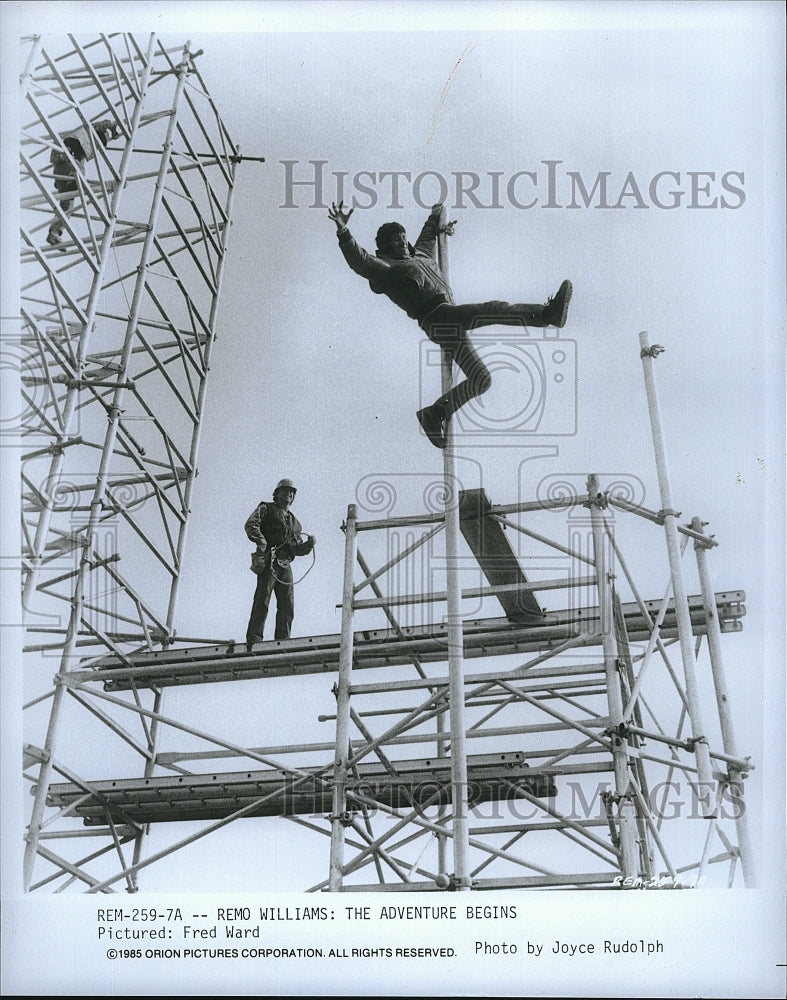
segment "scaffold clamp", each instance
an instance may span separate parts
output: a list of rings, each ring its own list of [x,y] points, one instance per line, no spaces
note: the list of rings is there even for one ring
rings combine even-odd
[[[641,357],[643,358],[647,356],[655,359],[661,353],[665,351],[665,348],[661,345],[655,344],[649,347],[641,349]]]
[[[609,491],[600,491],[594,495],[588,497],[587,501],[583,503],[583,507],[589,508],[596,505],[599,509],[606,509],[609,504]]]
[[[625,722],[621,721],[617,726],[611,726],[604,731],[604,736],[614,736],[619,746],[620,740],[627,739],[630,735],[630,729]]]
[[[435,880],[435,884],[440,888],[449,891],[458,891],[462,889],[471,888],[473,884],[472,879],[468,876],[459,877],[452,873],[449,875],[441,873]]]

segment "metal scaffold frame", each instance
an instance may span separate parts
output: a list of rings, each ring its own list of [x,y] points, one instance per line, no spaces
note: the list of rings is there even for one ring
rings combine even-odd
[[[200,75],[189,43],[168,49],[154,34],[141,41],[126,33],[77,40],[26,38],[21,77],[21,291],[19,339],[3,343],[21,372],[22,570],[26,680],[33,695],[27,705],[27,732],[43,725],[47,707],[46,735],[25,744],[25,767],[35,791],[25,853],[25,884],[28,889],[58,876],[91,884],[81,861],[68,861],[45,846],[44,811],[51,778],[66,774],[84,784],[57,756],[85,722],[63,718],[66,709],[89,708],[63,680],[76,663],[111,654],[124,663],[130,653],[171,645],[205,399],[229,231],[238,154]],[[110,736],[133,748],[145,774],[152,772],[158,726],[141,716],[139,733],[126,731],[110,710],[88,709]],[[141,857],[144,829],[132,824],[121,833],[109,822],[107,849],[123,857],[122,843],[132,841],[135,860]],[[55,666],[55,689],[40,697],[41,672],[50,681]],[[47,875],[37,883],[33,868],[42,857],[49,863]],[[153,691],[153,708],[161,711],[161,694]]]
[[[622,884],[679,885],[708,878],[709,866],[729,861],[728,884],[734,884],[739,864],[746,885],[754,880],[742,783],[753,765],[737,755],[723,675],[720,634],[740,630],[742,592],[712,593],[705,553],[716,544],[698,519],[675,528],[695,553],[702,594],[675,599],[679,586],[671,572],[661,600],[643,601],[621,550],[614,513],[666,525],[663,512],[649,511],[607,491],[590,475],[587,493],[562,499],[490,506],[484,516],[566,554],[566,545],[533,531],[516,518],[550,511],[581,512],[570,528],[575,538],[590,538],[590,551],[571,550],[571,572],[561,578],[528,583],[529,593],[596,589],[598,604],[544,615],[543,622],[519,626],[503,618],[464,624],[464,654],[493,657],[502,632],[533,637],[522,649],[536,654],[512,667],[476,669],[459,677],[461,709],[449,717],[464,717],[463,741],[453,739],[453,727],[441,725],[453,696],[448,625],[403,629],[394,617],[397,609],[447,601],[448,591],[383,596],[378,582],[401,567],[402,562],[433,543],[438,529],[448,541],[447,518],[436,515],[359,521],[354,504],[348,508],[342,638],[337,696],[337,746],[330,889],[338,891],[584,887]],[[408,641],[416,677],[361,683],[353,645],[366,632],[352,628],[355,613],[382,608],[393,633]],[[411,801],[392,811],[349,776],[374,755],[394,781],[402,779],[397,755],[415,750],[426,756],[434,775],[409,788]],[[717,743],[701,726],[698,697],[670,660],[670,645],[691,650],[691,672],[705,635],[721,719]],[[371,570],[357,543],[366,531],[400,536],[419,527],[423,534],[377,571]],[[596,867],[555,867],[555,832],[582,849]],[[433,863],[403,861],[402,847],[416,840],[424,848],[433,839]],[[507,596],[512,584],[463,589],[462,601]],[[561,782],[569,787],[568,810],[550,802]],[[357,873],[375,865],[378,883],[357,882]],[[457,550],[444,558],[446,578],[461,561]],[[453,844],[453,869],[437,848],[446,839]],[[425,672],[439,658],[450,664],[447,675]],[[356,833],[354,853],[345,856],[345,830]],[[634,601],[621,602],[620,591],[628,585]],[[592,648],[601,647],[602,660],[588,661]],[[685,818],[670,828],[670,821],[682,806]],[[393,883],[382,878],[383,867],[396,873]],[[531,857],[521,848],[524,838],[535,847]],[[500,644],[500,655],[511,656],[513,646]],[[467,754],[469,742],[487,754]],[[531,806],[532,814],[523,819],[521,803]],[[358,596],[369,587],[376,597]],[[548,849],[536,842],[548,835]],[[355,563],[363,576],[355,582]],[[687,627],[691,642],[681,641]]]
[[[379,890],[438,887],[455,890],[658,883],[678,884],[689,873],[704,880],[709,864],[730,861],[729,884],[733,884],[738,860],[747,886],[755,881],[742,783],[752,764],[738,757],[729,711],[721,656],[719,614],[708,576],[705,551],[717,543],[704,534],[700,518],[680,527],[672,502],[652,364],[663,348],[650,345],[644,332],[640,344],[662,506],[659,512],[648,511],[601,487],[595,474],[587,477],[587,494],[548,505],[589,510],[590,551],[573,550],[529,530],[509,517],[545,508],[544,501],[489,508],[475,516],[493,519],[570,556],[572,563],[568,578],[528,585],[528,593],[594,585],[599,605],[588,615],[574,619],[566,635],[550,637],[536,657],[510,670],[465,676],[462,600],[523,591],[521,581],[462,592],[459,545],[462,502],[451,485],[458,482],[455,422],[448,418],[444,454],[444,515],[361,523],[355,505],[348,507],[337,718],[336,773],[332,822],[330,889]],[[417,652],[412,652],[418,680],[357,685],[353,673],[353,614],[361,608],[382,608],[394,630],[403,635],[392,610],[397,606],[445,601],[444,639],[448,677],[426,678]],[[395,777],[398,763],[383,749],[402,742],[419,743],[450,765],[450,809],[443,794],[436,815],[426,818],[423,796],[411,795],[410,812],[393,814],[394,825],[377,838],[371,833],[373,801],[348,789],[348,774],[372,753]],[[605,513],[611,506],[664,525],[670,583],[654,617],[643,603]],[[468,771],[467,738],[488,739],[492,758],[502,739],[518,733],[529,747],[537,733],[537,749],[523,752],[519,760],[538,760],[537,773],[546,784],[545,798],[524,788],[511,760],[497,760],[510,769],[507,794],[498,787],[489,796],[507,804],[493,822],[469,827],[470,792],[490,783],[490,770]],[[671,846],[663,830],[664,811],[652,797],[653,770],[663,773],[662,785],[670,786],[675,772],[685,777],[704,827],[696,855],[675,863],[673,850],[685,848],[682,833]],[[444,529],[445,593],[383,597],[376,581],[433,539],[438,529]],[[574,774],[590,778],[592,800],[600,793],[590,777],[600,769],[612,771],[612,788],[601,791],[605,817],[578,817],[549,806],[550,782]],[[596,870],[559,870],[514,848],[544,830],[558,831],[596,861]],[[418,525],[428,529],[382,568],[372,573],[358,549],[358,533],[366,530],[405,531]],[[695,657],[705,633],[719,710],[721,749],[712,750],[703,724]],[[666,679],[677,694],[677,715],[672,733],[662,726],[644,696],[646,674],[657,651],[663,660]],[[647,642],[641,655],[634,654],[613,566],[619,564],[646,624]],[[703,615],[692,620],[681,564],[680,533],[695,544]],[[437,864],[430,872],[416,860],[410,868],[391,861],[402,844],[433,836]],[[417,707],[377,709],[364,713],[353,707],[353,697],[411,692],[425,696]],[[523,704],[541,719],[526,724],[488,727],[489,720]],[[602,648],[602,664],[542,666],[593,645]],[[669,606],[674,616],[672,639],[680,644],[683,683],[669,660],[664,620]],[[345,859],[345,828],[350,826],[366,841],[349,861]],[[374,862],[378,884],[348,885],[346,879]],[[576,731],[578,744],[544,749],[556,730]],[[518,799],[526,799],[543,817],[537,822],[516,821]],[[444,209],[438,249],[442,271],[448,273]],[[369,718],[399,719],[381,735],[372,735]],[[443,350],[443,394],[452,386],[452,358]],[[725,802],[729,802],[738,844],[724,831]],[[393,869],[401,882],[385,885],[383,863]],[[493,878],[480,877],[491,866],[511,869]],[[454,868],[447,869],[445,842],[451,838]],[[376,598],[362,601],[355,596],[368,586]],[[609,840],[597,836],[593,827],[608,826]],[[360,583],[353,583],[356,559],[364,575]],[[710,853],[716,836],[723,846],[720,855]],[[436,719],[436,731],[427,735],[422,727]],[[592,576],[581,579],[582,565],[591,566]],[[362,739],[349,739],[351,721]],[[474,552],[483,566],[485,552]]]
[[[461,589],[463,605],[545,594],[565,594],[567,607],[534,615],[463,619],[463,672],[460,688],[465,719],[464,794],[464,854],[456,851],[450,698],[445,589],[413,589],[411,561],[426,554],[416,573],[427,580],[454,564],[468,572],[469,559],[449,559],[431,543],[446,537],[444,512],[359,521],[351,504],[345,524],[345,575],[341,634],[260,643],[140,652],[122,663],[114,655],[67,672],[62,681],[74,695],[101,707],[119,705],[122,692],[247,680],[267,688],[278,681],[335,674],[336,711],[318,718],[336,726],[336,739],[264,746],[243,743],[236,712],[214,720],[209,730],[126,701],[126,712],[160,728],[154,776],[81,782],[63,771],[66,782],[50,786],[48,804],[60,821],[81,822],[95,836],[108,821],[120,836],[150,822],[171,830],[184,820],[201,826],[147,857],[88,881],[88,892],[108,891],[142,869],[245,817],[277,817],[330,842],[329,877],[302,887],[310,891],[422,891],[615,886],[623,881],[670,887],[710,876],[728,861],[728,883],[754,881],[741,783],[753,765],[736,753],[720,654],[720,633],[740,631],[744,597],[741,591],[711,592],[705,556],[715,543],[698,520],[676,526],[684,551],[694,548],[702,591],[685,598],[695,655],[707,651],[722,712],[720,733],[702,734],[713,767],[711,787],[703,785],[697,759],[696,716],[691,715],[685,684],[670,658],[681,628],[670,576],[658,600],[643,600],[621,548],[622,528],[652,533],[664,517],[589,478],[587,493],[485,507],[485,519],[561,555],[560,576]],[[537,517],[559,517],[567,514],[568,538],[560,542],[531,526]],[[383,537],[388,558],[373,571],[357,541]],[[353,627],[360,613],[384,616],[388,627]],[[437,610],[416,622],[399,620],[411,608]],[[467,862],[463,886],[454,875],[457,854]],[[226,759],[240,761],[240,770],[215,770]],[[557,846],[570,853],[559,867]],[[627,586],[634,599],[620,599]]]

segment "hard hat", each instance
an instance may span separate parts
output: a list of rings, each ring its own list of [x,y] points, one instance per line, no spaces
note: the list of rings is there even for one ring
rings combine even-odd
[[[277,484],[274,490],[274,494],[280,490],[292,490],[293,492],[297,492],[297,488],[292,480],[286,478],[282,478]]]

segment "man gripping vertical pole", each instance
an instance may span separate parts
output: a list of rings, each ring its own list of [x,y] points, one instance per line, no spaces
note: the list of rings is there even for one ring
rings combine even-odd
[[[466,378],[443,392],[434,403],[418,411],[417,418],[429,441],[438,448],[444,447],[445,425],[451,415],[472,399],[485,393],[492,385],[491,374],[473,346],[468,333],[483,326],[564,327],[572,291],[571,281],[564,280],[555,295],[544,304],[511,303],[499,300],[465,304],[455,304],[444,261],[436,255],[438,236],[452,233],[455,222],[447,223],[443,204],[434,205],[414,246],[409,243],[404,227],[398,222],[384,223],[376,233],[377,252],[373,256],[357,244],[347,225],[354,209],[345,210],[341,201],[331,206],[329,216],[336,226],[339,247],[350,268],[367,280],[372,291],[386,296],[413,319],[432,342],[449,351]]]

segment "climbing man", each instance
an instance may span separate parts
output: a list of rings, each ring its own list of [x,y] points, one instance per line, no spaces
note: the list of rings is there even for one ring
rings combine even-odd
[[[387,222],[379,228],[376,235],[377,252],[374,257],[358,245],[348,229],[348,222],[353,210],[345,211],[342,203],[330,205],[329,218],[335,222],[340,249],[351,269],[367,279],[373,292],[386,295],[415,321],[431,341],[449,350],[453,360],[467,377],[434,403],[418,411],[417,418],[428,438],[438,448],[444,447],[445,420],[469,400],[486,392],[491,387],[491,375],[469,340],[468,331],[482,326],[510,325],[563,328],[573,287],[570,281],[564,280],[555,295],[543,305],[515,304],[496,300],[473,304],[456,304],[450,287],[437,262],[436,247],[443,205],[434,205],[414,247],[408,243],[405,227],[396,222]],[[453,234],[454,221],[444,227],[445,233]]]
[[[262,641],[271,595],[275,592],[277,608],[274,639],[288,639],[294,615],[294,588],[291,564],[294,557],[306,555],[313,550],[317,539],[310,535],[303,541],[301,525],[289,509],[293,502],[297,491],[291,479],[281,479],[273,490],[273,503],[261,502],[245,522],[244,529],[249,540],[255,544],[251,567],[258,577],[246,637],[247,646]]]
[[[50,162],[52,167],[55,191],[60,195],[68,193],[71,197],[59,199],[59,207],[64,217],[68,217],[74,205],[74,197],[79,188],[78,173],[84,174],[86,161],[95,158],[93,135],[86,126],[81,126],[71,131],[61,134],[60,138],[63,148],[53,148],[50,154]],[[119,126],[112,121],[104,120],[92,124],[92,130],[106,149],[111,140],[117,139],[121,134]],[[48,228],[47,243],[56,247],[62,242],[63,224],[61,217],[57,215]],[[114,190],[114,184],[111,180],[106,183],[107,192]]]

